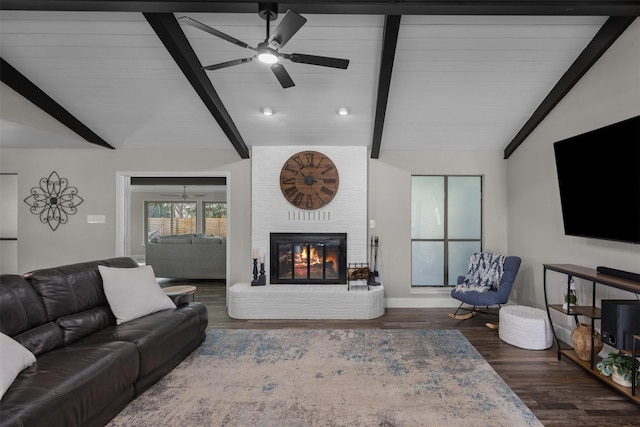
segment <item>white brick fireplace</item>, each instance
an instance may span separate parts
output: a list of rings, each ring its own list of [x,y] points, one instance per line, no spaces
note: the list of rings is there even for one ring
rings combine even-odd
[[[270,233],[347,233],[347,263],[367,262],[368,243],[367,238],[367,147],[351,146],[271,146],[269,147],[252,147],[252,209],[251,229],[252,249],[258,250],[265,260],[267,285],[269,281]],[[307,150],[319,151],[329,157],[337,167],[339,175],[339,189],[333,200],[323,208],[311,211],[296,208],[285,199],[280,189],[279,180],[282,167],[289,157],[298,152]]]

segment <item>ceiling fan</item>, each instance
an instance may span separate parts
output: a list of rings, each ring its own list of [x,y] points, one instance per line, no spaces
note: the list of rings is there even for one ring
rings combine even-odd
[[[343,69],[347,69],[350,60],[297,53],[280,53],[279,51],[308,20],[292,10],[288,10],[277,27],[270,34],[270,21],[277,19],[277,5],[272,3],[259,3],[259,16],[266,21],[266,37],[264,41],[253,47],[244,42],[208,26],[194,19],[184,16],[179,18],[180,21],[239,46],[257,52],[254,56],[211,65],[202,68],[206,70],[215,70],[250,62],[255,59],[267,64],[271,64],[271,70],[283,88],[288,88],[296,85],[279,59],[286,59],[292,62]]]
[[[207,195],[205,194],[191,194],[187,193],[186,186],[183,186],[183,192],[181,193],[176,193],[162,194],[162,196],[180,197],[183,201],[196,197],[203,197]]]

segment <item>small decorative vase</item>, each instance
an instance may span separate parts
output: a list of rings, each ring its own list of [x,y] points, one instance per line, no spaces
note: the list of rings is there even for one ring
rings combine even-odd
[[[617,368],[615,365],[613,368],[613,372],[611,376],[612,380],[616,383],[624,387],[631,387],[632,385],[630,380],[624,380],[620,374],[618,374]]]
[[[573,348],[577,356],[582,360],[587,361],[591,361],[591,327],[587,324],[578,323],[577,327],[571,332],[571,340]],[[603,346],[600,335],[597,331],[593,331],[593,340],[595,349],[593,354],[597,354],[602,350]]]

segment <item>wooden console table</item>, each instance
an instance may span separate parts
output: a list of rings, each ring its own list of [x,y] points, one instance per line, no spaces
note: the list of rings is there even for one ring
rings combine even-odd
[[[544,264],[544,275],[543,279],[545,303],[550,323],[552,324],[551,309],[576,318],[576,324],[578,316],[583,316],[590,319],[592,332],[594,329],[594,321],[601,319],[601,309],[596,306],[597,285],[607,286],[631,292],[640,295],[640,282],[600,273],[593,269],[570,264]],[[569,294],[570,283],[573,277],[587,280],[593,282],[591,301],[591,305],[579,306],[571,306],[565,310],[561,304],[553,304],[549,302],[547,288],[547,271],[551,271],[567,275],[566,293]],[[564,355],[600,380],[637,403],[640,403],[640,397],[636,395],[634,382],[631,388],[622,386],[614,382],[611,377],[602,376],[595,366],[600,359],[594,352],[593,332],[591,336],[591,345],[592,353],[589,361],[584,361],[577,356],[573,348],[559,339],[553,327],[552,329],[558,350],[558,360]],[[635,353],[635,348],[631,351]]]

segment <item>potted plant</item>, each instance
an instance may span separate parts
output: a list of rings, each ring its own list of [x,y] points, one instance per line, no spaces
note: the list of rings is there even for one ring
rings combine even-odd
[[[633,362],[632,357],[621,352],[614,352],[609,354],[596,365],[597,369],[605,376],[612,376],[613,381],[623,386],[627,387],[631,387],[632,364]],[[636,382],[640,381],[640,369],[638,369],[640,363],[636,363]]]

